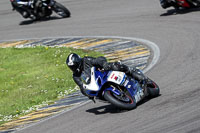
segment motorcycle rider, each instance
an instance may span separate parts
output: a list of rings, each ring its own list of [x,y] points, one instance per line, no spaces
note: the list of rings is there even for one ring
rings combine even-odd
[[[30,15],[28,11],[29,8],[34,8],[35,0],[12,0],[11,4],[13,8],[13,10],[17,10],[24,18],[28,18]]]
[[[27,9],[30,8],[34,8],[34,4],[35,0],[13,0],[11,4],[12,4],[13,8],[14,11],[16,9],[24,18],[28,18],[30,15]]]
[[[68,67],[72,70],[73,74],[73,79],[75,82],[79,87],[83,95],[88,96],[89,99],[93,99],[95,97],[91,97],[86,94],[83,81],[82,82],[82,78],[83,76],[86,80],[86,83],[88,78],[89,80],[90,74],[90,70],[93,66],[100,70],[107,70],[120,71],[124,72],[128,75],[133,77],[134,79],[138,80],[140,84],[146,83],[145,82],[146,78],[143,73],[140,72],[139,69],[133,68],[131,68],[119,62],[107,62],[106,58],[102,56],[96,58],[87,56],[82,58],[77,54],[76,53],[73,53],[69,54],[66,60],[66,63]]]

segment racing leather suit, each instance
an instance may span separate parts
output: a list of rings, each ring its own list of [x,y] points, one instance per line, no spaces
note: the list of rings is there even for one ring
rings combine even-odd
[[[79,71],[74,72],[73,74],[73,78],[76,84],[79,86],[82,93],[90,98],[85,92],[82,79],[82,75],[84,75],[90,77],[90,71],[93,66],[97,68],[98,69],[103,70],[107,70],[120,71],[124,72],[128,75],[131,76],[137,80],[141,83],[140,81],[141,81],[145,80],[145,76],[141,73],[140,73],[138,69],[134,68],[130,68],[127,66],[118,62],[107,63],[106,58],[101,56],[101,57],[96,58],[90,57],[86,57],[82,58],[81,66],[80,67]]]
[[[33,8],[34,2],[34,0],[15,0],[11,3],[13,7],[13,11],[15,9],[16,10],[25,18],[29,17],[29,12],[28,14],[27,8]]]

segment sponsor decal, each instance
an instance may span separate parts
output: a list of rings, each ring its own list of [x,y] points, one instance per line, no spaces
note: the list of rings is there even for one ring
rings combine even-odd
[[[111,77],[111,80],[113,78],[115,74],[114,73]]]
[[[116,75],[114,79],[117,81],[118,77]]]

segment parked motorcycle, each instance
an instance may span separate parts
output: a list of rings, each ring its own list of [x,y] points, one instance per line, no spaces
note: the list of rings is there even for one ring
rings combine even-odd
[[[53,11],[63,18],[70,17],[71,13],[70,12],[66,7],[59,3],[54,0],[33,0],[33,2],[31,6],[21,5],[17,3],[17,0],[10,0],[11,2],[12,7],[13,5],[13,10],[17,10],[24,18],[39,19],[49,17],[52,15]],[[25,12],[25,16],[24,14]]]
[[[178,10],[181,9],[183,9],[196,8],[200,7],[200,0],[160,0],[160,5],[161,3],[162,8],[167,9],[165,8],[173,7]]]
[[[158,86],[155,82],[150,79],[149,78],[143,87],[137,80],[136,80],[131,77],[126,75],[124,72],[114,71],[102,71],[98,70],[94,67],[92,67],[91,70],[91,74],[89,79],[87,78],[81,78],[84,82],[84,87],[86,91],[87,94],[92,97],[96,97],[98,99],[110,102],[112,104],[122,109],[128,109],[126,110],[134,109],[138,103],[144,99],[145,97],[149,97],[151,98],[159,96],[160,92],[160,90]],[[85,76],[80,76],[83,77]]]

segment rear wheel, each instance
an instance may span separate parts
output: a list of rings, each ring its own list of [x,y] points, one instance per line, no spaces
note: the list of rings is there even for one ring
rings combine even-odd
[[[122,94],[118,95],[112,91],[110,90],[104,92],[104,98],[112,104],[120,108],[129,110],[134,108],[136,107],[136,103],[134,98],[131,97],[128,91],[125,91],[125,92],[119,89],[117,90],[121,92],[120,93]],[[113,89],[117,89],[116,87],[112,86]]]
[[[149,79],[148,78],[147,88],[147,92],[148,90],[149,97],[153,98],[159,96],[160,95],[160,91],[159,87],[153,80]]]
[[[57,2],[54,4],[53,10],[59,15],[64,18],[69,17],[70,17],[71,13],[70,12],[66,7],[61,4]]]

